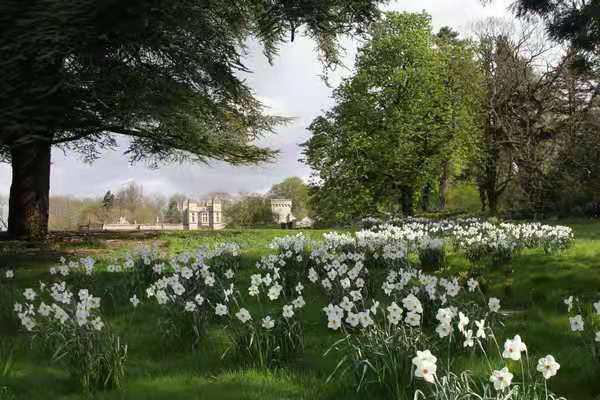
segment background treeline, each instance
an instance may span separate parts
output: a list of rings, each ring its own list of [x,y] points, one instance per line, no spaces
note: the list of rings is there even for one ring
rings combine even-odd
[[[49,228],[54,231],[77,230],[79,226],[91,224],[117,223],[122,216],[130,223],[151,224],[157,221],[168,223],[181,223],[184,203],[188,198],[195,201],[195,198],[179,193],[167,197],[157,193],[145,193],[142,185],[131,182],[115,192],[107,191],[104,196],[93,198],[81,198],[74,196],[50,196]],[[312,213],[309,208],[308,187],[299,177],[291,177],[275,185],[266,193],[242,193],[234,195],[222,192],[209,193],[198,199],[219,198],[223,204],[224,218],[229,227],[275,226],[270,203],[271,198],[284,198],[293,200],[293,214],[300,219]],[[0,196],[0,206],[8,201],[7,196]]]
[[[336,223],[355,220],[368,215],[397,214],[411,215],[417,212],[467,212],[533,218],[574,215],[600,216],[600,125],[599,90],[600,70],[583,62],[577,53],[548,39],[543,26],[532,20],[509,21],[490,19],[474,25],[470,38],[462,38],[448,27],[433,33],[429,14],[387,13],[382,20],[373,25],[357,55],[354,74],[343,81],[334,92],[335,107],[313,121],[309,129],[313,135],[303,146],[304,159],[315,171],[311,192],[312,207],[323,223]]]
[[[273,214],[271,208],[271,199],[281,198],[292,200],[292,214],[299,220],[307,216],[313,215],[309,205],[309,194],[308,187],[301,178],[295,177],[290,177],[280,183],[273,185],[269,191],[265,194],[254,193],[250,194],[244,194],[235,201],[230,201],[224,205],[224,216],[228,227],[264,227],[275,226]]]
[[[157,218],[162,222],[181,223],[181,211],[184,201],[187,197],[182,194],[175,194],[168,198],[162,195],[153,193],[145,194],[142,186],[132,182],[115,192],[107,191],[104,196],[96,198],[80,198],[73,196],[50,196],[50,203],[49,224],[51,230],[70,230],[77,229],[80,225],[110,223],[117,223],[121,217],[131,223],[148,224],[156,222]]]

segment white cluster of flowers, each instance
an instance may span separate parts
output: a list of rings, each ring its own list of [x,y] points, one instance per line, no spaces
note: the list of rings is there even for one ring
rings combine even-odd
[[[420,378],[429,383],[434,384],[438,384],[437,369],[437,357],[432,354],[430,350],[416,351],[416,356],[411,360],[415,368],[414,373],[415,377]],[[499,392],[504,392],[511,386],[514,376],[507,366],[497,370],[492,370],[489,379],[495,390]],[[520,336],[516,335],[513,339],[506,340],[504,346],[503,358],[515,361],[521,360],[522,353],[527,351],[527,347],[522,341]],[[545,381],[557,375],[560,365],[552,355],[547,355],[539,359],[536,368]]]
[[[69,275],[73,272],[78,272],[83,273],[86,275],[92,275],[95,270],[95,266],[96,262],[94,258],[87,256],[89,257],[82,258],[77,261],[72,260],[67,263],[65,258],[63,257],[60,258],[60,265],[53,267],[51,267],[49,271],[51,275],[59,275],[65,277]]]
[[[188,264],[178,263],[172,263],[173,272],[160,278],[146,289],[146,295],[148,299],[154,298],[158,304],[177,304],[186,312],[195,312],[205,305],[220,303],[228,303],[234,292],[234,285],[232,281],[235,275],[232,269],[226,270],[222,275],[214,273],[208,264],[189,263],[192,259],[188,258]],[[131,303],[139,302],[136,297]],[[220,314],[215,310],[218,316]],[[222,314],[222,306],[220,309]]]
[[[31,288],[27,288],[23,291],[24,303],[15,303],[14,309],[23,327],[28,331],[33,331],[38,327],[55,321],[62,325],[69,324],[81,328],[92,329],[98,331],[103,329],[104,323],[99,314],[100,304],[100,298],[92,296],[87,289],[80,289],[76,295],[68,288],[65,281],[54,283],[49,287],[44,283],[40,283],[39,293]]]
[[[362,230],[356,233],[357,247],[361,248],[380,255],[384,254],[388,257],[400,257],[405,253],[421,248],[429,248],[440,249],[444,244],[444,239],[450,241],[457,249],[461,249],[469,253],[477,254],[495,252],[510,254],[519,249],[528,248],[542,248],[547,251],[559,250],[568,246],[573,240],[573,233],[571,228],[564,226],[554,226],[537,223],[523,223],[519,224],[505,223],[496,224],[472,218],[468,219],[445,220],[439,221],[413,218],[375,225],[372,229]]]
[[[445,305],[449,299],[457,297],[463,288],[456,277],[442,278],[424,273],[423,271],[412,268],[401,268],[397,270],[390,270],[382,286],[384,293],[390,297],[398,293],[412,292],[414,294],[424,293],[430,301],[438,301],[441,305]],[[476,280],[471,277],[468,283],[470,292],[474,291],[478,284]]]

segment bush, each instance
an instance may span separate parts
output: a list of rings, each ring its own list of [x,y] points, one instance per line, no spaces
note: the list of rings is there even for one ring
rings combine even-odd
[[[421,267],[424,271],[431,272],[441,270],[447,266],[446,252],[443,240],[439,239],[434,239],[423,242],[419,249],[418,254]]]

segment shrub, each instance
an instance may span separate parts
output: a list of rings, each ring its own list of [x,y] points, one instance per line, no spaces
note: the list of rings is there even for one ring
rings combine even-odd
[[[446,252],[445,250],[444,241],[440,239],[431,239],[423,242],[422,243],[418,251],[419,260],[422,269],[429,272],[436,271],[443,269],[447,266]]]

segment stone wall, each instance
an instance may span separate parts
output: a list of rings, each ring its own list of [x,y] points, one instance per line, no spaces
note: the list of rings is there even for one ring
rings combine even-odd
[[[153,224],[149,225],[141,224],[103,224],[105,225],[89,226],[85,225],[80,227],[80,231],[88,230],[89,231],[180,231],[185,229],[184,224]]]

